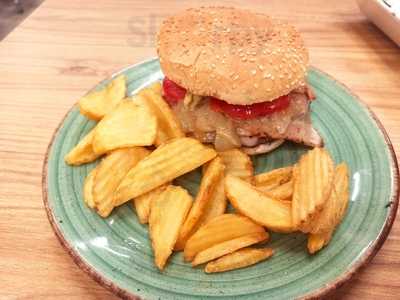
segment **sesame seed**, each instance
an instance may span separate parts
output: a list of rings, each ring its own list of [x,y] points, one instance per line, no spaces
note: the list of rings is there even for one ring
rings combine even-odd
[[[254,68],[252,71],[251,69],[251,74],[254,75],[256,74],[256,70]]]
[[[264,73],[263,78],[267,79],[265,78],[270,78],[273,76],[269,73]]]

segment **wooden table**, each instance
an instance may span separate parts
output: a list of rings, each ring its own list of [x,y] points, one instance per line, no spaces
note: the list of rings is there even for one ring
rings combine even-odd
[[[43,208],[41,189],[42,162],[49,141],[54,130],[66,112],[84,92],[106,76],[119,69],[155,55],[154,38],[158,25],[165,16],[182,8],[199,5],[201,1],[152,1],[76,0],[64,1],[48,0],[0,44],[0,273],[1,299],[114,299],[112,295],[96,283],[77,267],[58,242],[50,226]],[[400,150],[400,49],[361,15],[354,1],[322,1],[318,0],[302,1],[255,1],[217,1],[222,4],[246,7],[289,20],[300,29],[310,50],[312,64],[324,70],[346,84],[366,102],[370,105],[380,118],[387,130],[398,155]],[[398,299],[400,292],[400,219],[398,219],[382,249],[369,266],[365,269],[349,284],[339,291],[339,297],[350,299]]]

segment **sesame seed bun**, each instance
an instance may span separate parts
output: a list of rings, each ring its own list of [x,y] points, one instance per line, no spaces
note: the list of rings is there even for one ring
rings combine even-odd
[[[159,32],[157,49],[160,60],[160,64],[165,76],[182,86],[194,94],[205,96],[213,96],[232,104],[238,104],[242,105],[273,100],[290,92],[294,89],[304,85],[308,60],[308,53],[299,32],[291,25],[262,14],[240,9],[221,7],[203,7],[186,10],[165,20]]]

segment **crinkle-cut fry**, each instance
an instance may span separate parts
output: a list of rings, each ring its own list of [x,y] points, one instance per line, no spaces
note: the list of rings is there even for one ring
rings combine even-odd
[[[97,169],[93,181],[93,199],[96,205],[98,214],[103,217],[107,217],[111,212],[114,207],[113,197],[115,191],[129,170],[135,166],[142,159],[149,154],[148,150],[142,147],[133,147],[131,148],[124,148],[115,150],[109,153],[100,163],[96,168]]]
[[[238,149],[232,149],[228,150],[219,152],[219,156],[221,157],[226,167],[225,174],[233,175],[243,179],[247,181],[251,181],[254,171],[253,165],[251,159],[247,154],[242,151]]]
[[[322,211],[316,213],[316,218],[310,223],[310,227],[309,232],[314,234],[331,231],[335,228],[336,224],[335,215],[339,202],[337,192],[333,188],[331,193],[324,206]]]
[[[189,210],[193,202],[192,198],[186,190],[181,187],[169,185],[162,193],[151,202],[151,207],[149,219],[149,230],[154,252],[156,266],[162,271],[168,259],[172,252],[179,234],[180,229]]]
[[[327,231],[329,232],[324,232],[316,234],[309,234],[308,237],[307,247],[310,254],[314,254],[328,244],[330,240],[332,235],[332,231]]]
[[[225,213],[227,206],[227,199],[225,194],[224,181],[224,177],[221,177],[218,181],[209,201],[206,206],[205,210],[198,223],[197,227],[194,232],[202,225],[214,218]]]
[[[153,91],[157,94],[161,96],[162,94],[162,85],[161,81],[157,81],[153,83],[149,86],[147,88]]]
[[[93,208],[91,209],[95,208],[95,202],[94,204],[92,189],[93,185],[93,181],[96,171],[97,171],[95,167],[94,169],[90,171],[90,172],[85,179],[84,183],[83,192],[83,198],[88,207]]]
[[[186,261],[191,261],[195,256],[198,253],[217,244],[246,235],[254,233],[265,232],[265,229],[248,218],[247,217],[234,214],[223,214],[211,220],[202,226],[190,237],[185,246],[184,253],[184,257]]]
[[[157,133],[157,119],[145,106],[136,104],[132,101],[123,101],[118,107],[104,117],[98,124],[95,131],[93,139],[93,149],[95,153],[102,154],[118,148],[123,148],[137,146],[148,146],[153,144]]]
[[[142,104],[147,106],[153,113],[157,117],[158,123],[158,131],[157,136],[155,142],[156,145],[160,145],[168,140],[175,138],[184,137],[185,135],[180,122],[176,115],[169,106],[166,101],[164,101],[159,90],[157,83],[147,88],[141,90],[138,95],[134,97],[134,101],[136,101]]]
[[[292,208],[294,217],[294,226],[305,232],[309,232],[316,214],[320,212],[331,193],[333,185],[334,169],[334,164],[328,152],[322,148],[315,148],[309,151],[301,157],[293,174],[294,179],[293,202]]]
[[[89,93],[80,99],[78,103],[80,109],[80,113],[88,118],[96,121],[100,120],[108,113],[115,109],[122,99],[124,99],[126,95],[126,80],[125,75],[120,75],[114,79],[106,86],[102,89],[98,91],[93,91]]]
[[[334,186],[330,195],[324,206],[323,210],[320,212],[311,229],[310,232],[314,234],[333,230],[339,224],[346,209],[349,198],[348,189],[348,173],[347,166],[342,163],[336,167],[335,171],[334,180]]]
[[[150,214],[151,203],[154,199],[160,195],[163,190],[167,187],[167,185],[163,185],[140,196],[132,200],[132,202],[135,207],[136,212],[140,223],[143,224],[148,223],[149,214]]]
[[[347,210],[348,205],[349,201],[349,171],[347,165],[344,163],[340,163],[342,164],[337,165],[335,171],[335,176],[334,187],[337,194],[339,205],[338,212],[335,217],[336,224],[339,224],[343,218]]]
[[[272,186],[273,187],[275,187],[289,181],[292,177],[292,174],[293,166],[287,166],[289,167],[285,167],[262,173],[258,174],[254,176],[254,183],[258,188],[263,189],[263,188],[267,189]]]
[[[97,159],[101,154],[96,153],[93,151],[92,142],[94,134],[94,132],[96,128],[94,128],[80,140],[78,144],[65,156],[65,162],[70,165],[80,165],[82,164],[91,162]]]
[[[196,266],[218,258],[235,251],[249,246],[257,243],[264,242],[268,240],[269,236],[267,232],[260,232],[258,233],[250,234],[237,238],[220,243],[202,251],[197,254],[192,262],[192,266]]]
[[[276,187],[269,190],[264,191],[265,194],[270,197],[276,199],[284,200],[285,199],[291,199],[291,198],[293,194],[293,181],[291,178],[291,180]]]
[[[225,179],[225,188],[227,197],[234,208],[242,214],[248,217],[257,223],[262,225],[274,231],[283,232],[292,232],[294,229],[292,225],[291,206],[289,206],[284,202],[266,196],[263,192],[259,191],[256,187],[237,177],[229,175]]]
[[[340,223],[346,211],[349,199],[349,190],[348,167],[344,162],[335,167],[334,186],[329,199],[328,208],[326,215],[321,214],[315,225],[314,232],[309,234],[308,241],[308,251],[312,254],[318,251],[329,243],[336,226]],[[329,224],[326,226],[326,219],[329,219]]]
[[[204,213],[208,203],[212,200],[213,195],[218,183],[223,176],[225,167],[223,163],[221,158],[217,156],[208,164],[206,168],[200,184],[199,190],[192,207],[182,227],[178,240],[176,244],[176,250],[182,250],[184,247],[187,240],[193,233],[193,231]]]
[[[210,273],[223,272],[232,270],[242,268],[253,265],[266,259],[273,255],[273,250],[270,248],[245,248],[226,255],[214,261],[208,263],[205,268],[205,273]]]
[[[178,138],[168,141],[160,146],[148,156],[130,170],[118,188],[115,194],[115,204],[120,205],[126,202],[166,183],[186,173],[195,169],[213,158],[218,154],[214,150],[202,144],[198,141],[192,138]]]

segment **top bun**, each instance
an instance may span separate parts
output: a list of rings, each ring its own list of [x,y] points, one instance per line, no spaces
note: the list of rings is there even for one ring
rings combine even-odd
[[[266,15],[245,10],[225,7],[203,7],[194,9],[189,9],[167,19],[163,22],[158,35],[158,45],[157,49],[162,70],[167,77],[185,88],[194,94],[206,96],[213,96],[232,104],[238,104],[242,105],[274,100],[305,84],[305,78],[308,62],[308,53],[299,32],[292,26],[287,23],[272,18]]]

